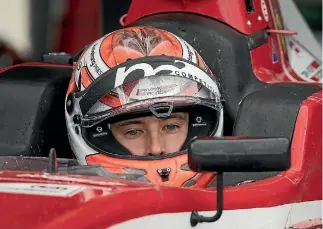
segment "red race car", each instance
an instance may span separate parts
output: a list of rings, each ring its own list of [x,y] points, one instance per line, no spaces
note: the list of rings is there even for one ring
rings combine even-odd
[[[53,53],[44,55],[41,63],[25,63],[0,70],[0,182],[1,228],[139,228],[246,228],[250,229],[305,228],[322,228],[322,93],[320,60],[303,46],[299,39],[292,36],[295,32],[284,29],[278,1],[262,0],[210,1],[199,0],[185,1],[153,0],[134,0],[125,19],[125,26],[138,25],[149,25],[169,31],[188,41],[202,55],[221,85],[225,102],[225,120],[224,137],[199,137],[190,142],[188,153],[188,166],[186,170],[216,173],[216,180],[209,188],[188,188],[167,186],[116,178],[99,165],[82,165],[74,158],[68,142],[63,105],[75,58],[67,53]]]

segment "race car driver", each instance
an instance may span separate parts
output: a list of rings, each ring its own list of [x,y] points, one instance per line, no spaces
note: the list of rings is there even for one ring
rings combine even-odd
[[[187,164],[187,145],[194,136],[221,136],[223,127],[223,113],[219,88],[215,78],[201,57],[193,47],[181,38],[169,32],[152,27],[130,27],[115,31],[97,40],[85,48],[74,67],[66,98],[65,111],[66,121],[71,147],[80,164],[100,165],[104,167],[108,177],[119,178],[141,181],[157,184],[190,187],[206,187],[214,178],[214,174],[206,173],[196,173],[190,170]]]

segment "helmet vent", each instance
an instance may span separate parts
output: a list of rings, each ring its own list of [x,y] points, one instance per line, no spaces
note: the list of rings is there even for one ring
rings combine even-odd
[[[149,110],[153,113],[154,116],[158,118],[168,118],[171,114],[174,106],[173,103],[167,102],[163,102],[159,103],[156,103],[149,106]]]

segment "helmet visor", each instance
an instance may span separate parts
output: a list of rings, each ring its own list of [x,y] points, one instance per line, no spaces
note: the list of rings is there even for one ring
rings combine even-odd
[[[82,127],[91,127],[94,125],[107,119],[114,118],[117,116],[128,114],[138,114],[148,112],[155,114],[151,107],[159,103],[162,106],[157,106],[159,112],[171,114],[172,110],[194,105],[204,105],[211,108],[217,109],[221,109],[221,103],[219,95],[216,91],[211,90],[197,81],[180,76],[151,76],[136,80],[118,87],[108,92],[100,99],[96,102],[86,115],[82,118]]]

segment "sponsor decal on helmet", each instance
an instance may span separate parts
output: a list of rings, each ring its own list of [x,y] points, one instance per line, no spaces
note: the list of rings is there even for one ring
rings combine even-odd
[[[202,116],[198,116],[198,118],[197,116],[194,123],[192,123],[193,128],[194,127],[207,126],[207,123],[203,120]]]
[[[99,75],[103,74],[103,72],[99,67],[96,62],[95,55],[94,57],[95,51],[95,49],[98,44],[94,44],[91,49],[90,56],[90,64],[89,66],[94,68],[95,72]]]
[[[141,96],[158,95],[162,94],[166,94],[174,90],[174,88],[178,85],[174,84],[169,85],[161,86],[146,88],[138,88],[136,92],[136,95]]]
[[[219,91],[217,86],[214,80],[206,73],[202,70],[195,66],[183,61],[175,60],[174,63],[170,63],[163,65],[159,65],[155,68],[148,63],[141,63],[133,65],[130,67],[122,67],[117,69],[117,71],[115,83],[115,87],[122,85],[126,78],[134,75],[132,74],[139,74],[138,70],[143,72],[143,76],[166,75],[180,76],[198,82],[207,88],[216,95],[218,95]]]
[[[106,130],[105,132],[102,126],[98,126],[97,125],[96,130],[95,134],[94,132],[92,136],[96,138],[97,137],[107,136],[108,134],[108,133]]]

